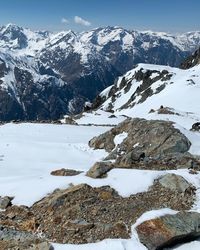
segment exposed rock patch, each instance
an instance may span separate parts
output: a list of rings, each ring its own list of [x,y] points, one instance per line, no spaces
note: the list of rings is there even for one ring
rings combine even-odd
[[[76,170],[61,168],[63,169],[56,170],[51,172],[51,175],[58,176],[75,176],[80,174],[81,173],[83,172],[81,171],[76,171]]]
[[[184,69],[188,69],[194,67],[196,65],[200,64],[200,48],[194,52],[193,55],[189,56],[185,61],[181,63],[181,68]]]
[[[167,107],[163,107],[161,106],[157,111],[158,114],[165,114],[176,115],[180,115],[180,114],[176,112],[171,108]]]
[[[190,209],[194,202],[194,193],[181,193],[176,189],[164,188],[157,179],[147,192],[139,193],[126,198],[121,197],[116,191],[109,187],[93,188],[85,184],[72,187],[65,190],[56,190],[51,194],[35,204],[31,208],[12,206],[0,214],[0,224],[14,228],[17,230],[31,232],[41,232],[50,241],[62,243],[77,243],[75,244],[94,242],[108,238],[129,238],[131,234],[131,227],[143,213],[153,209],[169,208],[176,210],[186,210]]]

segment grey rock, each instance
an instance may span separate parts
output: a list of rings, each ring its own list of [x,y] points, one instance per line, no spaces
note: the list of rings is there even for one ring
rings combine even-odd
[[[136,227],[137,232],[140,240],[147,248],[147,249],[152,250],[165,249],[165,247],[171,247],[181,242],[190,241],[200,236],[200,214],[195,212],[180,212],[174,215],[166,215],[162,217],[146,221]]]
[[[140,162],[144,162],[153,159],[161,161],[162,159],[167,157],[177,161],[177,166],[179,161],[182,168],[181,158],[186,154],[189,149],[191,144],[189,140],[179,130],[174,127],[172,122],[163,121],[157,120],[148,120],[136,118],[134,119],[128,119],[121,123],[117,126],[109,131],[99,136],[92,139],[89,143],[90,146],[96,149],[105,149],[109,154],[106,158],[106,160],[111,159],[116,159],[116,167],[133,168],[134,164]],[[126,132],[128,135],[123,141],[122,143],[115,146],[114,141],[115,136],[124,132]],[[184,163],[184,167],[189,164]]]
[[[2,226],[0,226],[0,249],[17,250],[53,250],[53,248],[51,244],[47,242],[47,240],[39,237],[32,233],[20,231],[6,227]]]
[[[164,187],[169,189],[173,191],[177,191],[181,193],[185,193],[186,191],[187,190],[192,187],[192,184],[191,184],[187,181],[181,176],[173,174],[167,174],[163,176],[158,180],[160,184]]]
[[[7,207],[12,205],[11,201],[12,201],[13,198],[11,197],[6,196],[4,197],[0,197],[0,209],[6,209]]]
[[[111,130],[97,137],[95,137],[89,141],[89,146],[96,149],[104,149],[109,152],[111,152],[115,147],[114,139],[115,135],[114,131],[112,128]]]
[[[110,171],[112,168],[112,163],[110,162],[98,162],[94,164],[89,170],[86,175],[89,177],[94,178],[100,178],[104,177],[106,173]]]
[[[76,121],[75,121],[72,117],[68,116],[64,118],[65,124],[73,125],[77,125]]]

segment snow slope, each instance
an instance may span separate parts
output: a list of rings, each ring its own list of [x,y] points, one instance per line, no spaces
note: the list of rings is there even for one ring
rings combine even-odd
[[[146,191],[156,178],[167,173],[171,173],[175,172],[194,184],[198,188],[200,188],[200,174],[196,175],[190,175],[187,170],[169,171],[149,171],[125,169],[115,169],[109,172],[107,178],[103,179],[93,179],[85,176],[85,172],[97,161],[106,156],[106,152],[102,150],[94,150],[88,147],[88,142],[91,138],[108,130],[111,127],[79,126],[65,125],[33,124],[28,123],[20,124],[10,124],[0,126],[0,196],[8,195],[15,197],[13,203],[19,205],[27,205],[29,206],[57,188],[67,188],[71,183],[75,184],[86,183],[94,187],[109,185],[113,188],[118,191],[120,195],[126,197],[139,192]],[[167,209],[162,210],[152,211],[145,214],[133,225],[132,232],[133,230],[132,238],[128,240],[105,240],[99,243],[82,245],[68,245],[54,244],[55,250],[93,250],[94,248],[100,250],[147,250],[138,240],[134,230],[136,224],[147,219],[166,214],[177,212]],[[64,167],[84,171],[79,176],[65,177],[51,176],[50,171]],[[200,193],[199,191],[193,210],[199,211],[200,203]],[[115,140],[117,143],[127,135],[124,134]],[[198,241],[193,243],[196,246],[200,246]]]
[[[76,120],[80,124],[87,124],[89,119],[93,121],[93,123],[100,124],[115,124],[127,118],[124,116],[133,117],[139,117],[149,119],[162,119],[175,121],[185,128],[190,129],[192,124],[200,120],[200,106],[199,102],[200,90],[200,64],[190,69],[184,70],[167,66],[152,65],[146,64],[139,64],[136,68],[126,73],[123,77],[119,77],[118,81],[112,86],[100,93],[100,97],[102,98],[103,102],[97,110],[86,113],[79,119]],[[158,114],[157,110],[162,106],[167,107],[175,114]],[[144,78],[138,79],[139,73]],[[148,79],[148,84],[144,81],[147,81],[143,79]],[[149,112],[153,110],[156,112]]]

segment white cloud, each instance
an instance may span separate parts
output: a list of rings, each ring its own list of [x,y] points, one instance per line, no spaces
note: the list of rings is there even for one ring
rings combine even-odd
[[[62,18],[61,21],[61,23],[66,24],[70,23],[68,22],[70,21],[65,18]]]
[[[91,26],[91,23],[88,21],[78,16],[76,16],[74,17],[74,21],[77,25],[78,24],[85,26]]]

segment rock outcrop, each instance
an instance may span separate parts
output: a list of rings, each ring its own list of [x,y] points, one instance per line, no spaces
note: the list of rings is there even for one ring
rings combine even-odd
[[[200,48],[197,50],[183,62],[181,64],[181,68],[184,69],[188,69],[200,64]]]
[[[134,119],[128,119],[105,133],[90,140],[89,145],[95,149],[105,149],[109,154],[104,160],[114,160],[113,167],[125,168],[148,169],[162,170],[167,169],[171,169],[200,167],[200,161],[189,153],[188,153],[191,143],[179,130],[174,127],[172,122],[169,122],[157,120],[148,120],[136,118]],[[128,136],[120,143],[116,146],[114,141],[115,137],[125,132]]]

